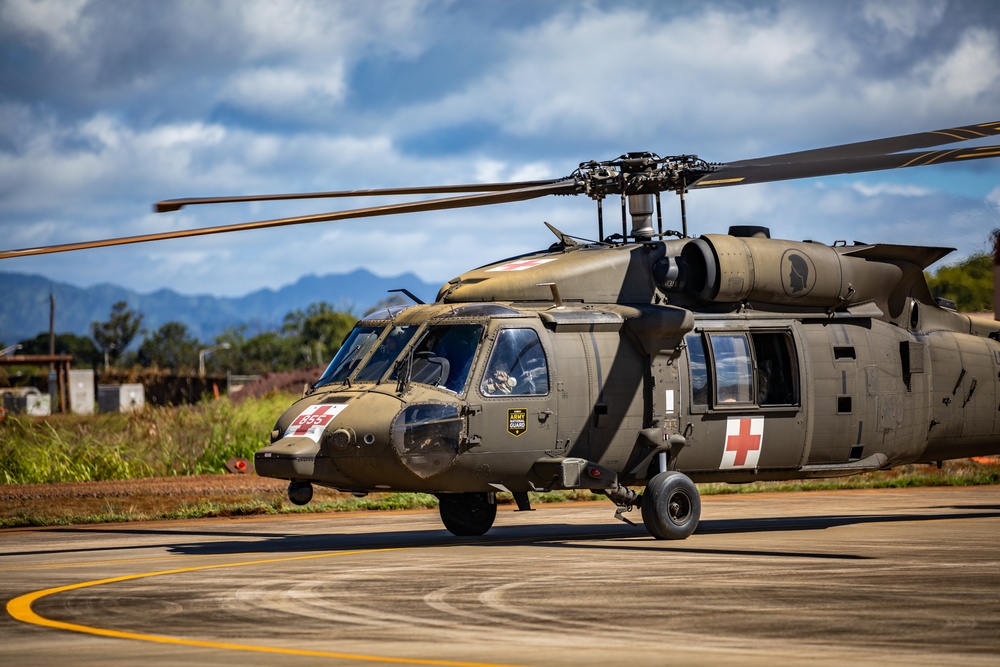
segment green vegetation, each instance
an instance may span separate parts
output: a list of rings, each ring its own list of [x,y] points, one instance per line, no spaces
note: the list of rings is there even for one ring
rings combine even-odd
[[[68,415],[42,420],[11,414],[0,422],[0,483],[11,484],[117,480],[154,476],[186,475],[225,472],[225,462],[232,457],[251,457],[255,451],[266,445],[275,420],[296,398],[286,394],[278,394],[237,404],[225,398],[188,406],[172,407],[147,406],[144,410],[132,413],[110,413],[91,416]]]
[[[927,276],[928,285],[935,297],[942,297],[954,301],[961,312],[991,312],[993,308],[993,261],[989,254],[974,254],[959,264],[943,266],[935,274]]]
[[[155,331],[149,332],[142,328],[145,315],[131,309],[125,301],[114,303],[107,320],[91,323],[91,338],[65,333],[55,334],[55,353],[74,355],[74,365],[79,368],[108,366],[117,377],[125,372],[138,377],[146,370],[156,373],[193,374],[198,370],[200,351],[211,350],[204,357],[206,374],[218,377],[227,371],[239,375],[259,375],[274,371],[286,371],[325,364],[336,354],[342,341],[359,317],[348,311],[339,311],[325,301],[313,304],[306,309],[289,312],[279,328],[254,330],[245,325],[227,330],[210,341],[202,341],[193,336],[185,324],[175,321],[166,322]],[[45,331],[30,339],[19,341],[21,354],[48,354],[50,349],[49,334]],[[14,384],[9,369],[0,369],[0,386]],[[24,374],[34,373],[36,369],[24,367]],[[140,341],[135,350],[127,349],[135,341]],[[386,299],[384,305],[396,303],[396,299]]]
[[[225,398],[185,407],[149,407],[137,413],[84,416],[69,415],[40,419],[11,415],[0,422],[0,482],[5,485],[81,481],[122,480],[146,477],[222,473],[230,457],[249,457],[268,442],[268,435],[277,416],[297,398],[292,394],[274,394],[236,404]],[[0,514],[0,527],[35,526],[231,516],[435,508],[438,500],[430,494],[391,493],[375,494],[361,498],[321,490],[310,504],[300,508],[291,504],[280,489],[247,493],[242,498],[199,498],[194,493],[175,499],[155,499],[127,496],[97,500],[88,505],[41,510],[27,506],[10,507]],[[835,479],[755,483],[743,485],[699,484],[702,495],[746,493],[1000,484],[1000,464],[987,462],[946,461],[942,470],[930,465],[910,465],[893,470]],[[530,494],[533,504],[607,499],[586,489]],[[500,493],[497,501],[506,505],[514,502],[510,494]]]
[[[112,307],[108,320],[104,322],[92,322],[91,331],[93,339],[104,354],[110,364],[120,358],[136,336],[143,332],[142,323],[144,316],[140,313],[136,313],[130,310],[126,301],[118,301]]]
[[[55,335],[55,354],[71,354],[74,358],[74,364],[78,367],[83,368],[96,367],[102,360],[102,355],[91,338],[70,333],[64,333]],[[22,348],[16,353],[27,355],[48,355],[50,351],[50,344],[49,333],[40,333],[34,338],[21,341]]]
[[[198,365],[199,352],[202,347],[201,343],[190,334],[186,325],[175,320],[164,324],[157,330],[144,339],[137,352],[138,363],[144,367],[154,367],[162,369],[169,369],[179,372],[183,371],[194,372]]]

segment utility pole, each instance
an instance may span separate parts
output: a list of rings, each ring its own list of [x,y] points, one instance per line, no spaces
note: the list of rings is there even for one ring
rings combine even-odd
[[[48,382],[48,391],[50,398],[51,411],[54,412],[57,401],[61,396],[55,363],[51,361],[49,365]],[[50,304],[49,331],[49,353],[50,357],[54,357],[55,353],[55,335],[54,331],[55,327],[54,323],[55,317],[55,300],[54,293],[50,288],[49,306]]]

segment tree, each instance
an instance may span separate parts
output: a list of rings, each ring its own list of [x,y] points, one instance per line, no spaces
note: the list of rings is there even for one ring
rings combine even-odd
[[[236,374],[263,374],[274,371],[295,369],[300,365],[295,339],[275,331],[263,331],[252,336],[247,335],[248,326],[242,325],[237,328],[231,328],[216,338],[215,345],[227,343],[231,346],[227,349],[220,349],[209,358],[208,363],[217,368],[224,368]]]
[[[55,354],[72,354],[77,365],[96,367],[102,359],[101,353],[91,338],[70,333],[61,333],[55,335]],[[18,353],[37,355],[48,355],[50,350],[49,334],[44,332],[33,338],[21,341],[22,348]]]
[[[340,345],[355,324],[357,317],[350,313],[335,310],[329,303],[321,302],[310,305],[307,309],[290,312],[285,317],[281,331],[262,331],[250,337],[247,325],[229,329],[215,339],[215,345],[228,344],[230,348],[213,353],[210,363],[217,368],[224,368],[238,374],[260,374],[326,364],[339,349]]]
[[[197,366],[199,350],[201,346],[198,340],[191,336],[187,326],[180,322],[172,321],[164,324],[154,333],[145,338],[138,350],[138,360],[141,365],[171,369],[176,372],[182,369],[192,370]]]
[[[298,366],[298,357],[293,340],[274,331],[260,333],[244,341],[240,349],[240,361],[244,373],[253,374],[261,374],[274,371],[294,369]]]
[[[112,363],[120,357],[138,334],[143,331],[141,326],[144,315],[130,310],[126,301],[120,301],[113,304],[108,321],[102,322],[93,322],[91,326],[92,334],[95,341],[104,354],[106,360]]]
[[[977,312],[991,311],[993,307],[993,257],[988,254],[982,253],[972,255],[959,264],[941,267],[933,276],[927,276],[928,285],[935,297],[942,297],[954,301],[960,311]]]
[[[323,365],[338,351],[343,340],[353,327],[358,318],[350,313],[337,311],[327,302],[310,304],[306,311],[298,310],[285,315],[283,330],[294,338],[303,362],[313,365]]]

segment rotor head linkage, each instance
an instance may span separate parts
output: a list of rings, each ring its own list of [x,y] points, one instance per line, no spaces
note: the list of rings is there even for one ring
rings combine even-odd
[[[656,194],[666,191],[679,192],[705,175],[714,171],[721,165],[711,164],[694,155],[672,156],[664,158],[650,152],[631,152],[623,155],[616,159],[601,162],[593,161],[582,163],[573,175],[578,184],[579,191],[594,199],[613,194],[626,196],[644,194]]]

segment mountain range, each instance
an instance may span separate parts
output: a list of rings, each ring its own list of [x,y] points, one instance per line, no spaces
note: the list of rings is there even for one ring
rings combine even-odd
[[[387,278],[379,277],[362,268],[346,274],[310,275],[277,290],[264,289],[239,297],[220,297],[205,295],[183,295],[168,289],[142,294],[117,285],[103,284],[82,288],[36,275],[0,272],[0,343],[10,345],[49,330],[49,295],[55,296],[55,332],[89,336],[91,322],[108,320],[113,303],[126,301],[130,309],[143,315],[143,327],[151,333],[170,320],[182,322],[196,339],[208,342],[229,328],[248,325],[250,335],[280,327],[287,313],[308,308],[310,304],[325,301],[338,310],[351,312],[359,316],[389,295],[387,290],[405,288],[427,303],[433,300],[441,284],[425,283],[412,273]]]

